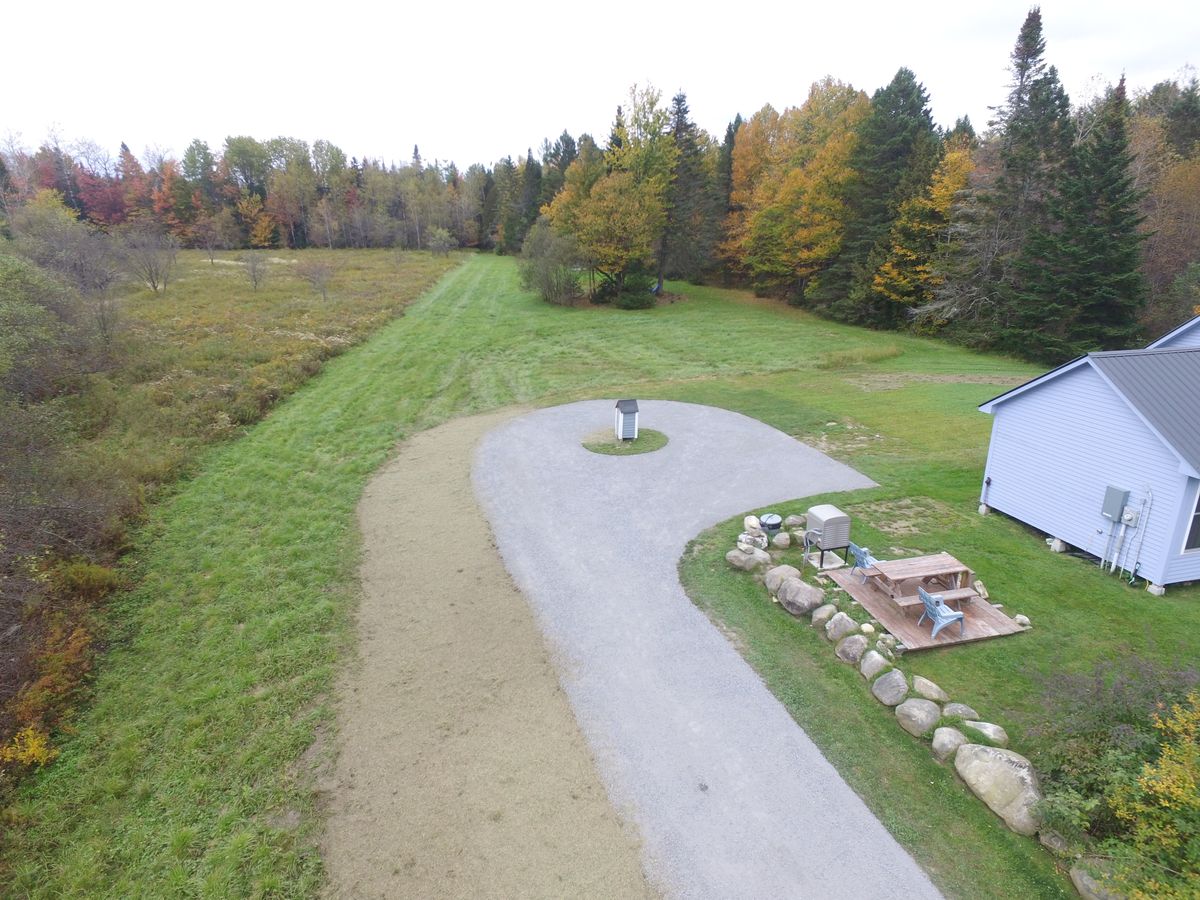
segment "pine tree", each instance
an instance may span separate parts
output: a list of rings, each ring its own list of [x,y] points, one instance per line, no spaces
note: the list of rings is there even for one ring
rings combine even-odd
[[[888,235],[903,203],[925,191],[940,156],[940,142],[929,110],[927,93],[912,71],[902,67],[889,85],[874,92],[870,113],[860,126],[850,164],[853,174],[845,189],[844,235],[838,260],[824,277],[818,301],[828,306],[837,318],[894,328],[898,312],[895,305],[881,300],[871,289],[874,273],[890,251]]]
[[[719,232],[721,212],[711,178],[705,163],[705,146],[700,130],[691,120],[685,94],[681,92],[672,99],[671,118],[671,134],[677,150],[674,175],[668,188],[666,202],[666,223],[658,256],[658,289],[661,290],[664,277],[695,279],[710,263]]]
[[[1036,7],[1027,14],[1011,56],[1009,96],[990,124],[995,130],[999,157],[984,166],[996,175],[989,185],[986,178],[969,190],[954,210],[950,243],[939,253],[937,299],[919,314],[929,319],[953,323],[960,336],[978,345],[1023,353],[1027,348],[1026,339],[1028,330],[1052,329],[1059,312],[1051,303],[1024,307],[1031,295],[1019,281],[1024,276],[1017,266],[1031,233],[1048,222],[1047,202],[1057,178],[1071,151],[1074,135],[1068,99],[1054,67],[1045,64],[1041,12]]]
[[[740,112],[727,127],[718,157],[717,174],[717,188],[723,204],[724,212],[728,213],[732,208],[730,200],[733,178],[733,153],[737,134],[743,123]]]
[[[1085,139],[1076,146],[1057,179],[1055,192],[1047,201],[1048,222],[1036,224],[1017,264],[1020,303],[1012,325],[1024,342],[1025,353],[1048,362],[1061,361],[1070,356],[1094,350],[1117,349],[1132,346],[1138,334],[1137,317],[1144,300],[1145,289],[1139,268],[1142,237],[1137,229],[1142,220],[1138,208],[1141,196],[1133,184],[1127,126],[1129,111],[1123,78],[1107,97]]]
[[[618,156],[628,140],[628,133],[622,106],[618,105],[613,124],[605,151],[607,155],[611,157]]]

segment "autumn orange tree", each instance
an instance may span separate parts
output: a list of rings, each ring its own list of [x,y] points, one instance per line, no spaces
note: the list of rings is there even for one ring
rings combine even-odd
[[[848,162],[859,124],[869,109],[865,94],[829,77],[813,85],[804,106],[779,114],[768,105],[749,119],[737,132],[732,161],[731,211],[726,222],[725,256],[760,289],[771,291],[792,289],[799,298],[838,255],[843,231],[843,188],[851,173]]]

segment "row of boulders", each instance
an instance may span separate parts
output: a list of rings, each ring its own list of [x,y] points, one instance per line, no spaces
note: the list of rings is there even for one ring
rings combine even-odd
[[[1042,798],[1035,769],[1027,758],[1007,748],[1008,736],[1003,727],[983,720],[970,705],[953,701],[942,688],[920,675],[909,676],[895,664],[904,649],[893,635],[877,632],[876,622],[859,623],[834,603],[826,602],[825,590],[801,580],[800,571],[791,565],[775,565],[764,548],[753,546],[749,552],[740,546],[725,556],[733,566],[749,571],[763,570],[762,579],[771,597],[795,617],[805,617],[830,641],[839,660],[856,666],[876,700],[894,709],[899,726],[915,737],[930,741],[933,756],[940,762],[953,761],[957,773],[967,786],[1014,831],[1027,836],[1037,833],[1039,825],[1036,808]],[[747,517],[746,534],[752,534],[751,523]]]

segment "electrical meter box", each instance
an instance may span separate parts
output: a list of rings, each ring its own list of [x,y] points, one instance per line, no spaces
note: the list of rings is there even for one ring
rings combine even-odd
[[[1113,522],[1120,522],[1125,508],[1128,504],[1130,492],[1110,485],[1106,489],[1102,510],[1102,516]]]

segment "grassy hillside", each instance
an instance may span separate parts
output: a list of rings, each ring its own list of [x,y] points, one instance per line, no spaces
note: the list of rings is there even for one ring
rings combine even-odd
[[[977,566],[998,592],[1015,589],[1019,575],[989,572],[992,529],[1001,535],[998,554],[1034,559],[1038,541],[1004,520],[970,518],[989,422],[972,405],[1034,371],[1022,364],[900,335],[879,335],[829,323],[734,292],[677,287],[687,299],[642,313],[549,307],[519,289],[512,261],[483,256],[470,259],[363,345],[339,358],[237,441],[210,452],[192,478],[156,510],[140,536],[131,574],[139,585],[112,610],[112,627],[119,638],[97,674],[95,705],[81,718],[58,763],[29,785],[9,815],[16,827],[4,852],[14,894],[34,896],[304,896],[318,890],[322,867],[313,840],[318,826],[304,752],[331,720],[330,688],[347,650],[355,589],[354,508],[365,482],[401,437],[450,417],[509,404],[631,394],[706,402],[734,408],[830,448],[884,485],[874,493],[841,499],[868,529],[883,521],[862,504],[887,504],[909,496],[928,498],[939,530],[902,538],[906,546],[944,545]],[[936,811],[954,781],[896,728],[880,729],[870,751],[850,754],[839,730],[814,728],[814,736],[905,844],[947,848],[936,871],[940,883],[965,897],[993,894],[1000,865],[1007,896],[1053,895],[1060,887],[1045,856],[1028,842],[1016,844],[985,815],[913,824],[907,803]],[[929,675],[994,710],[1004,669],[1016,669],[1035,632],[979,650],[971,664],[930,659]],[[851,699],[846,677],[835,675],[812,715],[833,714]],[[1047,606],[1027,609],[1049,637],[1053,631]],[[787,674],[767,681],[787,698]],[[975,853],[993,853],[993,864],[976,865]],[[805,655],[786,649],[800,673]],[[1056,557],[1071,574],[1082,565]],[[777,640],[794,644],[794,635],[778,630]]]

